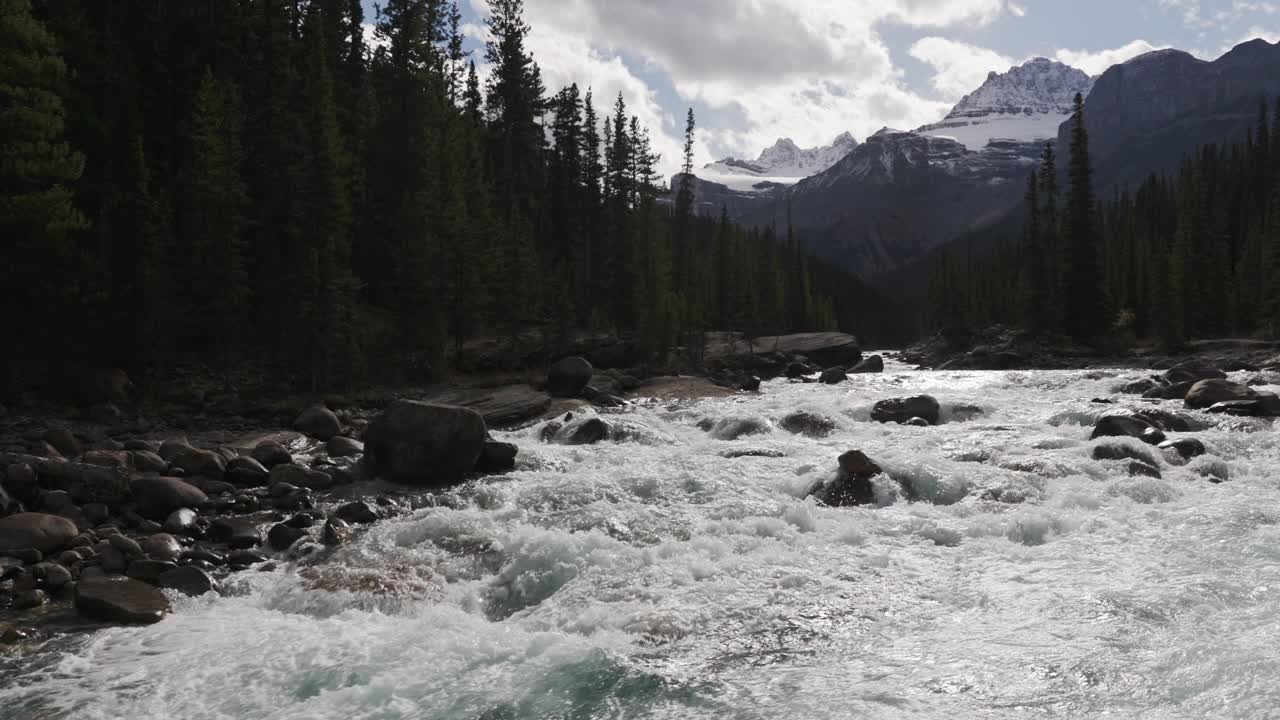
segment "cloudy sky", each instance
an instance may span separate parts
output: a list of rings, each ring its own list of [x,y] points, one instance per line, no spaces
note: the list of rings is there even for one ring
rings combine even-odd
[[[653,130],[667,172],[678,163],[686,107],[694,108],[699,124],[699,164],[728,155],[753,157],[780,137],[790,137],[804,147],[826,144],[848,129],[860,140],[884,126],[907,129],[940,119],[960,97],[979,86],[989,71],[1003,71],[1035,55],[1055,58],[1093,74],[1145,51],[1174,46],[1212,60],[1242,40],[1260,37],[1280,41],[1280,0],[526,0],[526,17],[533,28],[531,45],[550,91],[573,82],[592,88],[605,105],[621,91],[630,108]],[[478,33],[487,0],[459,0],[469,25]]]

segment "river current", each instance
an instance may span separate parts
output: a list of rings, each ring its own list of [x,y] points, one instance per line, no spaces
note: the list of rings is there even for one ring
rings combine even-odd
[[[1187,412],[1211,453],[1188,464],[1160,455],[1161,479],[1129,476],[1122,465],[1091,459],[1090,427],[1097,416],[1143,402],[1111,392],[1140,371],[914,372],[892,363],[884,375],[855,376],[837,387],[768,382],[759,395],[637,406],[602,416],[621,430],[623,441],[580,447],[541,443],[541,425],[498,435],[522,448],[516,473],[469,484],[408,516],[378,524],[315,568],[242,573],[228,580],[225,597],[175,598],[175,613],[158,624],[67,636],[21,657],[0,658],[0,718],[242,718],[508,720],[531,718],[941,718],[1280,718],[1280,444],[1270,423]],[[889,473],[878,481],[879,507],[825,508],[805,496],[850,448],[863,450]],[[875,400],[924,393],[939,398],[945,423],[927,428],[879,425],[868,418]],[[837,431],[823,439],[789,434],[777,423],[799,409],[835,419]],[[1213,485],[1198,471],[1226,463],[1231,480]],[[766,432],[725,440],[735,428],[761,424]],[[739,450],[769,451],[778,457],[723,457]],[[1092,404],[1095,397],[1115,398],[1119,406]]]

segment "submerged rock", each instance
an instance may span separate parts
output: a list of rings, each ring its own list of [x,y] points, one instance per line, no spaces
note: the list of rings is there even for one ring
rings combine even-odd
[[[590,418],[575,425],[570,425],[564,444],[569,445],[592,445],[608,439],[610,432],[610,426],[599,418]]]
[[[717,420],[705,419],[699,423],[699,428],[707,432],[713,437],[720,440],[731,441],[747,436],[770,433],[772,429],[768,422],[762,419],[751,417],[730,417]]]
[[[138,580],[122,577],[102,576],[81,580],[76,586],[75,607],[82,616],[95,620],[126,623],[158,623],[170,609],[170,602],[159,589]]]
[[[817,414],[802,411],[787,415],[781,420],[780,425],[784,430],[793,434],[800,434],[815,438],[824,438],[834,432],[837,426],[834,420]]]
[[[394,482],[417,485],[438,486],[459,482],[474,470],[484,448],[488,433],[483,416],[471,409],[405,400],[396,400],[370,424],[365,435],[366,459],[376,474]]]
[[[884,400],[876,403],[872,410],[871,415],[872,420],[881,423],[893,423],[904,424],[915,418],[921,418],[931,425],[937,425],[939,420],[940,406],[937,400],[931,396],[923,395],[913,397]]]
[[[158,577],[157,583],[161,588],[172,589],[189,596],[197,597],[209,592],[218,592],[219,588],[218,584],[206,571],[192,565],[185,565],[165,572]]]
[[[289,451],[279,442],[270,440],[265,440],[254,447],[250,453],[250,457],[268,470],[277,465],[291,463],[293,459]]]

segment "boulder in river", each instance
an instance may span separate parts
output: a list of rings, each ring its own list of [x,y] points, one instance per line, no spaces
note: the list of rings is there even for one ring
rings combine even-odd
[[[1251,400],[1258,397],[1258,392],[1247,386],[1222,379],[1208,379],[1200,381],[1193,385],[1185,397],[1186,407],[1193,409],[1207,409],[1219,403],[1240,400]]]
[[[916,417],[923,419],[931,425],[937,425],[939,421],[940,406],[937,400],[931,396],[923,395],[913,397],[884,400],[876,403],[872,409],[871,416],[872,420],[881,423],[893,423],[904,424]]]
[[[788,432],[815,438],[823,438],[829,436],[836,428],[835,420],[813,413],[801,411],[786,415],[779,423],[782,428]]]
[[[1256,398],[1220,402],[1215,404],[1208,409],[1209,413],[1249,417],[1269,418],[1280,417],[1280,397],[1272,393],[1258,393]]]
[[[883,473],[882,469],[860,450],[852,450],[841,455],[839,459],[839,468],[835,478],[817,487],[811,492],[812,496],[827,505],[835,507],[866,505],[875,503],[874,487],[872,483],[873,478]]]
[[[165,521],[174,510],[181,508],[196,508],[208,502],[208,496],[198,488],[182,479],[169,477],[137,477],[132,480],[132,491],[140,514],[147,518],[158,521]]]
[[[590,362],[581,357],[569,357],[558,361],[549,368],[546,386],[547,390],[553,397],[564,398],[578,398],[591,380],[594,370]]]
[[[1169,450],[1174,452],[1184,459],[1189,460],[1207,454],[1207,450],[1203,442],[1194,438],[1183,438],[1176,440],[1168,440],[1160,444],[1159,448],[1163,450]]]
[[[348,523],[340,518],[336,517],[331,517],[326,522],[321,533],[321,539],[323,544],[330,547],[340,545],[350,540],[353,535],[353,531]]]
[[[487,438],[487,430],[483,416],[471,409],[405,400],[396,400],[370,424],[365,434],[366,460],[378,475],[394,482],[417,485],[436,486],[452,484],[460,481],[476,467]]]
[[[218,584],[208,573],[201,569],[192,565],[185,565],[165,572],[158,577],[157,582],[160,588],[172,589],[189,596],[199,596],[209,592],[218,592]]]
[[[475,468],[475,472],[493,474],[509,472],[515,469],[518,448],[515,444],[490,440],[486,440],[480,457]]]
[[[824,370],[819,377],[819,382],[823,384],[833,385],[842,383],[846,381],[848,372],[846,368],[838,366]]]
[[[1158,467],[1159,463],[1151,452],[1122,442],[1114,441],[1105,441],[1094,446],[1091,452],[1092,459],[1107,461],[1134,461],[1143,463],[1153,467]]]
[[[335,413],[322,404],[312,406],[304,410],[295,420],[293,424],[294,429],[310,437],[323,441],[327,441],[341,432],[341,422]]]
[[[1135,416],[1121,415],[1107,415],[1098,420],[1092,432],[1091,439],[1097,439],[1103,437],[1132,437],[1140,440],[1150,445],[1158,445],[1166,440],[1164,432],[1146,420]]]
[[[170,609],[170,603],[161,590],[138,580],[124,577],[101,576],[82,580],[76,586],[75,605],[78,612],[86,618],[108,622],[135,623],[158,623]]]
[[[1188,363],[1184,363],[1167,370],[1164,375],[1164,379],[1170,384],[1175,385],[1186,382],[1197,383],[1204,380],[1225,380],[1227,375],[1219,369]]]
[[[879,355],[874,355],[866,358],[849,370],[849,374],[871,374],[884,372],[884,363],[883,358]]]
[[[60,516],[27,512],[0,518],[0,556],[15,551],[32,549],[44,554],[49,554],[66,547],[79,532],[74,523],[70,520]]]
[[[564,444],[569,445],[592,445],[608,439],[610,431],[609,425],[599,418],[590,418],[569,427]]]

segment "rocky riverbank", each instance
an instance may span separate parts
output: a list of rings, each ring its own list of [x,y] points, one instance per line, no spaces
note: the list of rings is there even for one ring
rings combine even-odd
[[[232,412],[217,399],[193,411],[169,404],[131,402],[132,384],[120,370],[102,373],[95,402],[75,413],[53,410],[0,414],[0,642],[11,643],[101,623],[152,623],[164,619],[173,593],[196,595],[219,591],[229,576],[238,572],[297,570],[323,563],[326,555],[371,524],[435,502],[434,491],[480,476],[514,469],[519,448],[490,439],[488,429],[517,427],[551,418],[543,442],[591,444],[627,433],[626,423],[573,415],[583,408],[614,409],[638,401],[663,403],[758,389],[761,380],[787,374],[806,380],[828,367],[810,361],[859,363],[861,354],[852,336],[825,333],[741,341],[741,336],[723,334],[707,337],[707,375],[653,375],[651,369],[601,370],[576,355],[553,363],[537,381],[509,373],[478,373],[455,385],[361,395],[308,405],[300,399],[276,399],[262,409]]]

